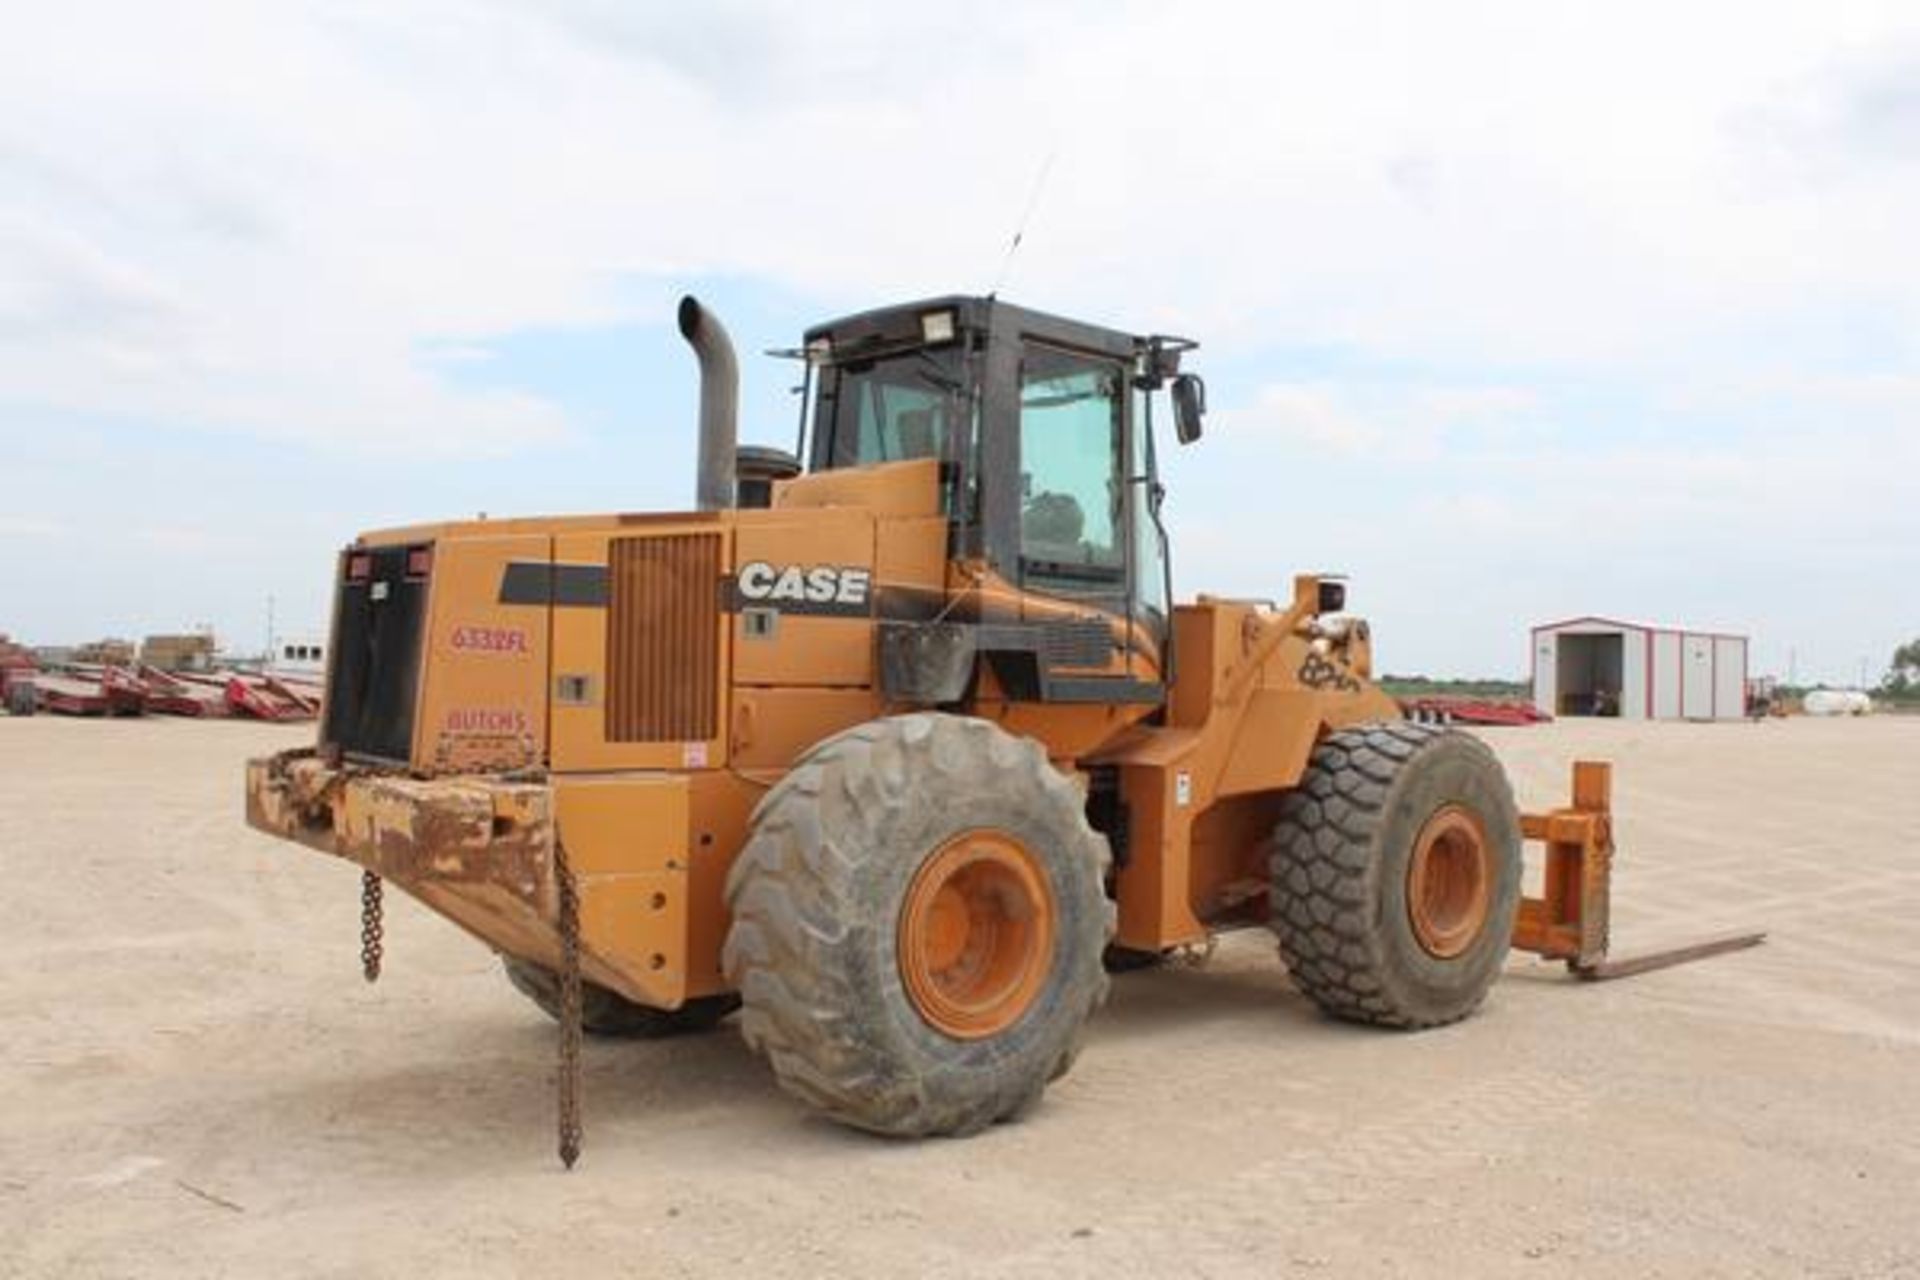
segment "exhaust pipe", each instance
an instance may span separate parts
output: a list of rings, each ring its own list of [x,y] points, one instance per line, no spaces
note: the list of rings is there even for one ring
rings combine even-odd
[[[679,331],[695,352],[700,365],[699,438],[696,502],[699,510],[725,509],[735,504],[735,460],[737,444],[738,365],[731,339],[721,322],[692,295],[683,296],[677,310]]]

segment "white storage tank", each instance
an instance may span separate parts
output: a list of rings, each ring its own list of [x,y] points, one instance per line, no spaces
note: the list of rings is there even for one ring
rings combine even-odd
[[[1817,689],[1806,694],[1801,702],[1804,713],[1813,716],[1855,716],[1868,714],[1873,710],[1870,696],[1863,692],[1852,690],[1837,690]]]

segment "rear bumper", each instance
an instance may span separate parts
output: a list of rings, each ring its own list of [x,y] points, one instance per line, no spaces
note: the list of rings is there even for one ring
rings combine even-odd
[[[484,778],[418,779],[326,764],[312,754],[295,751],[247,762],[246,819],[254,828],[354,862],[398,883],[494,884],[530,901],[553,905],[550,788],[544,784],[505,783]]]
[[[347,765],[329,765],[307,750],[250,760],[246,770],[246,816],[250,827],[356,863],[394,884],[498,950],[552,968],[559,964],[558,893],[554,839],[561,811],[570,811],[565,847],[579,889],[582,968],[588,979],[655,1008],[676,1009],[687,999],[685,850],[687,805],[683,781],[670,775],[566,784],[476,776],[420,779]]]

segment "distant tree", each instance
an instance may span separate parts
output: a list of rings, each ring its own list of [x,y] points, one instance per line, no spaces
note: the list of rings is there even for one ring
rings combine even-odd
[[[1896,647],[1887,673],[1881,683],[1881,692],[1892,698],[1920,697],[1920,637]]]

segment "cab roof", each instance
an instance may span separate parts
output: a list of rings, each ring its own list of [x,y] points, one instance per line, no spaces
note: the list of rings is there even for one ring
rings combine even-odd
[[[1019,306],[991,296],[945,295],[865,311],[810,327],[804,337],[809,344],[822,337],[830,340],[837,352],[866,347],[889,347],[920,342],[920,317],[930,312],[953,311],[958,331],[980,333],[995,329],[1119,358],[1131,358],[1147,346],[1147,338]]]

